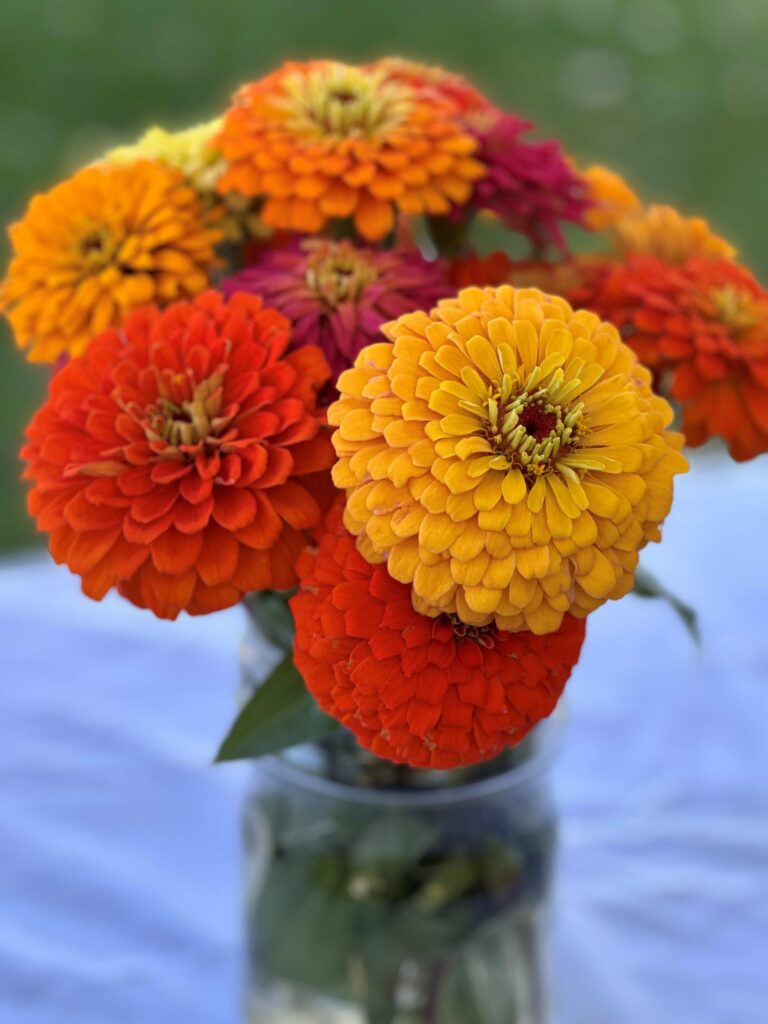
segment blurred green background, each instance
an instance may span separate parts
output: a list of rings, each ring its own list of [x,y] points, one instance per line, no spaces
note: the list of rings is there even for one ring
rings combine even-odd
[[[502,105],[535,121],[541,135],[557,135],[580,161],[603,161],[621,170],[644,195],[707,216],[716,229],[738,245],[747,264],[768,277],[768,244],[763,241],[768,223],[768,0],[369,0],[34,0],[2,0],[0,7],[0,220],[4,225],[21,214],[31,193],[48,187],[111,144],[132,139],[151,122],[179,128],[222,111],[233,88],[287,58],[334,57],[354,60],[393,53],[438,63],[465,73]],[[2,325],[0,343],[0,548],[18,547],[35,539],[24,515],[17,454],[23,427],[45,388],[46,371],[25,364]]]

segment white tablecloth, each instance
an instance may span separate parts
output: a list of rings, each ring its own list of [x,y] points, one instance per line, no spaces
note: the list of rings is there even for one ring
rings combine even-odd
[[[240,1018],[241,951],[240,804],[248,773],[244,765],[209,766],[214,751],[234,713],[236,654],[243,623],[239,610],[167,625],[113,597],[98,605],[85,600],[69,573],[38,557],[5,562],[0,576],[0,1023],[13,1024],[235,1024]],[[569,685],[571,719],[555,778],[562,819],[556,931],[558,1024],[756,1024],[768,1018],[768,635],[766,620],[768,476],[766,459],[741,467],[707,453],[681,483],[663,545],[649,549],[643,562],[699,609],[705,645],[698,651],[667,607],[631,597],[592,616],[583,658]]]

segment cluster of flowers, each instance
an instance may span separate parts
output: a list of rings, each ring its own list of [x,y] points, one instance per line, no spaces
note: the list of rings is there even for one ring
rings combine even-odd
[[[10,229],[13,257],[0,296],[18,344],[33,360],[57,363],[48,398],[29,425],[24,449],[30,513],[49,536],[52,556],[81,576],[84,593],[99,600],[112,588],[161,617],[213,612],[258,591],[292,591],[296,665],[317,702],[378,755],[411,765],[445,768],[489,758],[520,739],[554,707],[579,656],[587,614],[631,590],[640,548],[657,539],[672,499],[672,478],[687,468],[671,407],[652,385],[682,402],[689,442],[722,432],[739,459],[768,448],[766,294],[703,223],[659,207],[645,208],[621,179],[601,167],[579,172],[555,142],[529,140],[530,124],[495,107],[465,80],[441,70],[389,58],[360,68],[329,61],[292,63],[239,91],[223,118],[181,134],[153,129],[31,201],[24,218]],[[526,262],[475,255],[467,243],[477,214],[493,217],[531,243]],[[562,229],[567,225],[614,246],[606,255],[571,256]]]
[[[483,257],[468,252],[452,266],[452,281],[488,285],[512,282],[554,290],[578,307],[589,309],[618,327],[623,338],[652,373],[655,388],[678,404],[682,413],[682,428],[688,445],[697,446],[717,435],[725,440],[734,459],[742,462],[768,451],[768,292],[745,267],[736,262],[736,248],[712,232],[701,217],[686,218],[670,206],[644,204],[618,175],[598,166],[585,174],[594,204],[585,221],[605,239],[604,251],[564,256],[558,260],[510,260],[502,251]]]

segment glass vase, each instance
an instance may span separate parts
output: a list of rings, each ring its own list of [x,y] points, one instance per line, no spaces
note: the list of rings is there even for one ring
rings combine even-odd
[[[557,716],[539,726],[522,744],[493,761],[472,768],[448,772],[412,770],[378,760],[359,748],[351,734],[340,728],[324,740],[258,761],[245,814],[249,1024],[544,1024],[548,1019],[545,944],[556,823],[549,791],[549,770],[559,731]],[[246,646],[254,669],[257,641]]]

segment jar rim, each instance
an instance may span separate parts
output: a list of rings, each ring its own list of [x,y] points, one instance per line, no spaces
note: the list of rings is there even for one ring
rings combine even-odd
[[[278,755],[265,756],[258,763],[257,771],[323,796],[352,803],[366,803],[384,806],[401,806],[422,807],[460,803],[492,796],[500,792],[518,789],[543,776],[551,765],[561,746],[567,717],[567,710],[562,699],[552,714],[535,727],[536,742],[531,756],[519,764],[493,775],[447,787],[419,788],[355,786],[306,770]]]

